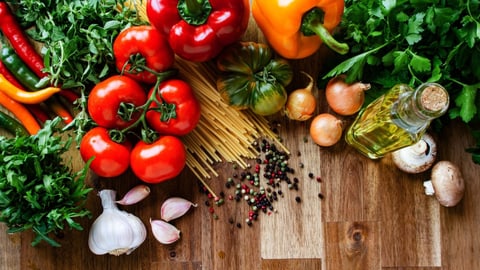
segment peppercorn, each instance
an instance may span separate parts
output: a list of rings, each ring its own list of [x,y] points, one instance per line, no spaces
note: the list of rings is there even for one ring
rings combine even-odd
[[[298,195],[296,198],[295,196],[295,201],[298,203],[302,202],[301,201],[301,199]]]

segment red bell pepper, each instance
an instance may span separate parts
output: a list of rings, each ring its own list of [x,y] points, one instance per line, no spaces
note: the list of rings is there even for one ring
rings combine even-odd
[[[247,28],[250,14],[249,0],[147,0],[146,11],[150,24],[168,36],[170,45],[175,53],[179,56],[187,60],[197,62],[205,62],[217,56],[224,47],[239,40],[245,32]]]

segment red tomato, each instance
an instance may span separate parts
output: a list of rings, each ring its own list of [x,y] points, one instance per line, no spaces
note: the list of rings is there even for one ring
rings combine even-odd
[[[99,83],[93,88],[88,97],[88,102],[87,104],[88,112],[93,120],[100,126],[107,128],[124,128],[128,126],[138,119],[141,114],[137,111],[133,112],[120,107],[121,103],[134,105],[131,107],[136,107],[146,104],[147,96],[145,91],[139,83],[129,77],[120,75],[114,75]]]
[[[170,79],[161,83],[157,95],[157,100],[162,102],[160,107],[154,101],[146,115],[147,121],[152,128],[161,134],[175,135],[179,136],[186,135],[195,128],[200,119],[201,113],[201,109],[199,101],[196,98],[192,89],[189,84],[184,81],[177,79]],[[148,94],[151,96],[153,91],[153,87]]]
[[[122,31],[115,39],[113,45],[113,50],[117,69],[121,71],[126,75],[131,77],[139,81],[152,84],[156,82],[157,78],[155,74],[142,67],[142,65],[156,72],[162,72],[170,69],[173,65],[175,57],[174,53],[168,42],[167,37],[151,26],[147,25],[131,26]],[[131,60],[137,58],[134,62]]]
[[[129,159],[131,147],[130,143],[127,141],[120,143],[115,142],[110,138],[108,130],[102,127],[95,127],[87,132],[82,139],[80,145],[80,153],[82,158],[86,163],[90,158],[94,157],[94,158],[90,165],[90,169],[99,176],[104,177],[115,177],[120,175],[128,169],[129,165]]]
[[[147,183],[159,183],[175,177],[182,171],[186,163],[186,150],[181,140],[174,136],[167,135],[161,137],[151,144],[148,144],[143,141],[139,141],[132,150],[130,157],[130,165],[133,172],[138,178]]]

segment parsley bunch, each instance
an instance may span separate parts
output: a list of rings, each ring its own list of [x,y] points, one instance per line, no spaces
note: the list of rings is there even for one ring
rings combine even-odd
[[[323,79],[345,73],[349,82],[360,80],[370,82],[376,91],[368,91],[370,101],[397,83],[407,83],[414,88],[424,82],[436,82],[442,84],[449,92],[452,103],[448,114],[450,119],[459,118],[471,127],[473,134],[478,142],[476,147],[468,150],[472,153],[474,162],[480,163],[480,133],[475,129],[480,120],[478,109],[480,105],[480,43],[480,0],[361,0],[346,0],[344,16],[340,25],[340,33],[337,39],[350,45],[350,51],[341,62],[323,75]]]
[[[14,7],[17,17],[30,37],[43,44],[42,51],[46,68],[54,85],[60,84],[65,88],[79,87],[84,88],[95,84],[115,71],[114,59],[112,46],[114,39],[121,30],[133,24],[138,24],[142,23],[135,9],[125,7],[128,1],[123,0],[22,0],[20,1],[10,1]]]
[[[72,172],[62,159],[62,155],[69,149],[72,139],[64,140],[57,133],[61,117],[46,122],[44,127],[35,135],[12,138],[0,137],[0,193],[0,222],[4,222],[9,227],[7,233],[15,233],[31,229],[36,236],[32,243],[33,247],[43,240],[53,246],[60,246],[60,244],[49,236],[50,233],[60,233],[67,225],[72,229],[82,230],[81,225],[74,219],[82,217],[90,217],[90,212],[84,206],[88,194],[92,189],[87,187],[84,182],[88,169],[88,163],[80,172]]]

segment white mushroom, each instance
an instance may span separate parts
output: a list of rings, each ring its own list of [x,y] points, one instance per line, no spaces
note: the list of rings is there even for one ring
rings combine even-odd
[[[465,188],[464,180],[461,174],[460,170],[456,165],[449,161],[441,161],[436,163],[432,169],[431,176],[431,180],[424,182],[425,192],[428,195],[435,195],[440,204],[446,207],[450,207],[454,206],[460,202],[463,197]]]
[[[433,138],[430,134],[424,134],[421,140],[415,144],[392,152],[392,159],[397,168],[405,172],[410,173],[420,173],[430,169],[434,162],[436,158],[437,152],[437,146]]]

